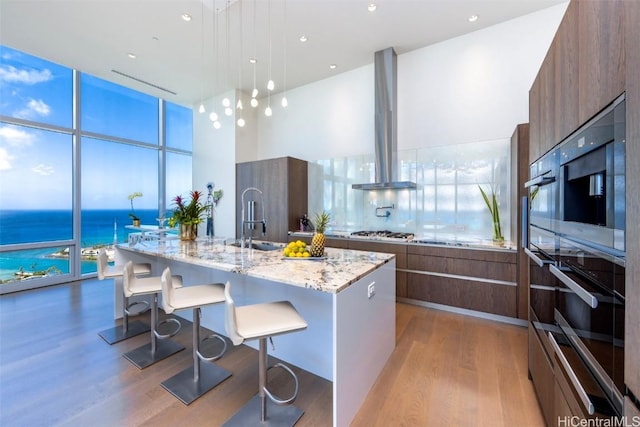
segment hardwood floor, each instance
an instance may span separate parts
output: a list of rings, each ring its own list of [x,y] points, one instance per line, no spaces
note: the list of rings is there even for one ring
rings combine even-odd
[[[149,341],[148,333],[110,346],[96,334],[113,325],[112,316],[113,305],[112,286],[109,281],[88,280],[83,282],[0,296],[0,426],[131,426],[220,425],[254,394],[257,388],[257,352],[246,346],[233,347],[216,363],[233,372],[233,376],[189,406],[184,405],[160,386],[162,381],[191,365],[191,324],[183,321],[183,330],[173,339],[185,345],[186,350],[140,371],[121,355]],[[397,304],[397,347],[353,422],[352,426],[514,426],[542,426],[543,422],[531,384],[527,377],[526,329],[405,304]],[[306,411],[297,426],[331,426],[331,383],[295,367],[300,380],[300,394],[295,404]],[[286,395],[291,386],[284,375],[273,375],[274,388]],[[138,318],[148,322],[148,313]]]

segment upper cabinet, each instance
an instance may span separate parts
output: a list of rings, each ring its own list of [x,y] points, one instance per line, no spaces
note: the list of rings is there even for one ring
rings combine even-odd
[[[579,59],[579,117],[580,123],[584,123],[617,97],[625,91],[625,47],[623,31],[623,2],[619,0],[584,0],[577,2],[580,24],[578,29]]]
[[[625,90],[625,65],[624,42],[622,19],[622,2],[618,0],[603,0],[599,1],[581,0],[573,0],[569,5],[539,72],[530,91],[530,158],[532,162],[539,158],[601,110]]]

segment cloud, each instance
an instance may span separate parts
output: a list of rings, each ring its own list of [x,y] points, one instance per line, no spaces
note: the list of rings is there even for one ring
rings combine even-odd
[[[41,163],[31,169],[34,173],[44,176],[48,176],[53,174],[56,170],[52,167],[54,166],[49,166]]]
[[[9,155],[9,154],[6,149],[0,147],[0,171],[9,170],[13,169],[12,168],[11,160],[13,159],[13,156]]]
[[[27,105],[27,107],[15,113],[14,112],[14,116],[19,118],[30,119],[37,115],[46,117],[50,114],[51,110],[50,106],[43,101],[39,100],[30,99]]]
[[[49,81],[54,77],[50,70],[46,69],[40,70],[28,70],[24,69],[20,70],[13,66],[9,65],[10,66],[0,67],[0,81],[8,83],[20,83],[30,85]]]
[[[12,126],[0,126],[0,144],[2,144],[13,147],[21,147],[27,145],[31,145],[35,138],[34,134],[16,127]]]

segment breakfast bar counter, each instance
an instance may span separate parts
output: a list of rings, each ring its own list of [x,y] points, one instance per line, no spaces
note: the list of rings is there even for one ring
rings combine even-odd
[[[395,347],[395,256],[390,254],[330,248],[326,248],[326,257],[322,259],[290,259],[284,257],[281,249],[271,250],[245,249],[225,244],[221,239],[200,239],[189,242],[175,240],[163,241],[141,241],[134,245],[116,245],[116,263],[120,264],[128,261],[152,263],[152,275],[160,275],[165,267],[170,267],[173,275],[182,275],[185,286],[207,283],[230,281],[235,302],[240,305],[289,299],[309,325],[304,331],[274,338],[275,351],[270,351],[271,355],[333,382],[333,425],[346,427],[352,420]],[[202,308],[202,325],[224,335],[224,303]],[[175,313],[191,321],[191,311]],[[116,289],[117,305],[122,303],[122,292]],[[255,348],[257,343],[248,343]]]

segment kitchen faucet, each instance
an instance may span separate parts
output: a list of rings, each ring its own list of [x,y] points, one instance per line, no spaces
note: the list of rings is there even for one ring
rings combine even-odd
[[[242,204],[241,213],[241,248],[244,249],[245,245],[245,230],[248,226],[249,231],[249,242],[248,247],[251,248],[252,244],[252,236],[255,223],[256,224],[262,224],[262,235],[264,236],[266,232],[266,224],[263,193],[258,189],[254,187],[249,187],[244,190],[241,196],[241,206]],[[255,200],[248,200],[246,204],[247,208],[247,211],[245,215],[245,195],[249,192],[255,192],[259,194],[260,203],[262,207],[262,219],[258,220],[255,219]]]

